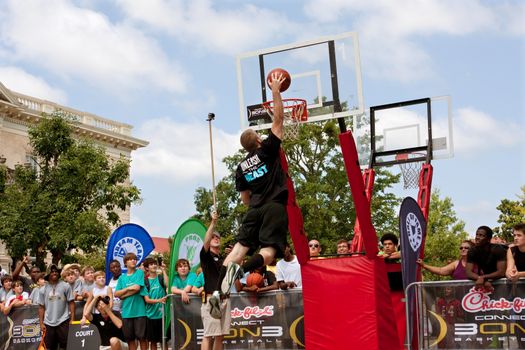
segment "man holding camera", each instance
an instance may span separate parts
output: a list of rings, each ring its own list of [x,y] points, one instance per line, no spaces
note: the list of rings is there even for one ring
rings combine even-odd
[[[114,350],[128,349],[127,344],[123,341],[124,337],[122,331],[122,321],[118,312],[112,310],[109,306],[110,303],[109,296],[99,296],[92,299],[90,303],[85,306],[83,314],[84,318],[88,320],[97,327],[100,334],[101,342],[101,346]],[[93,313],[93,308],[97,309],[100,313]]]

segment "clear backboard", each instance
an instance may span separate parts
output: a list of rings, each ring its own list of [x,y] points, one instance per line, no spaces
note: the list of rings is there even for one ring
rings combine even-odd
[[[357,126],[354,133],[360,157],[360,163],[362,167],[372,167],[414,162],[429,162],[433,159],[451,158],[454,154],[451,97],[446,95],[436,97],[405,101],[370,107],[369,115],[354,116],[354,125]]]
[[[262,103],[272,99],[271,91],[266,84],[266,76],[273,68],[283,68],[291,74],[291,85],[289,89],[281,94],[283,98],[298,98],[307,100],[308,118],[307,122],[311,122],[363,114],[364,108],[358,38],[356,33],[350,32],[337,35],[324,37],[309,41],[294,43],[256,51],[244,53],[237,56],[237,71],[240,117],[242,130],[250,127],[257,130],[271,128],[271,119],[262,106]]]

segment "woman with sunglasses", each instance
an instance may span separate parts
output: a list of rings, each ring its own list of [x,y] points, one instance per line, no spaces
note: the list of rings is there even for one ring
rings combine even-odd
[[[452,279],[457,280],[463,280],[468,279],[466,274],[467,254],[470,248],[473,247],[473,243],[469,240],[463,240],[461,243],[459,248],[460,252],[460,258],[443,267],[437,267],[425,264],[422,259],[418,259],[417,262],[422,268],[427,270],[434,274],[445,276],[452,276]]]

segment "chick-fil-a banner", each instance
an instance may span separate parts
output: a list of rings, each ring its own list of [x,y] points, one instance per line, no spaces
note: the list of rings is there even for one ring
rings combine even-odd
[[[469,281],[425,282],[413,285],[417,296],[417,310],[421,310],[418,316],[419,321],[417,325],[420,336],[423,340],[420,345],[420,349],[463,349],[467,348],[484,349],[525,349],[525,280],[521,280],[516,283],[503,279],[493,282],[494,291],[480,290],[476,289],[473,283]]]

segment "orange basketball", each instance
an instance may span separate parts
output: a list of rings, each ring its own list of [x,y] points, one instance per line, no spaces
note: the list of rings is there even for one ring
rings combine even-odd
[[[282,92],[286,91],[289,87],[291,83],[291,78],[289,73],[285,70],[281,68],[275,68],[268,73],[267,78],[267,83],[270,88],[270,85],[271,77],[273,73],[277,73],[277,75],[282,74],[285,78],[285,79],[282,83],[280,88],[280,92]]]
[[[252,272],[247,276],[246,284],[249,288],[250,287],[255,285],[259,287],[264,287],[264,279],[263,275],[262,275],[257,272]]]

